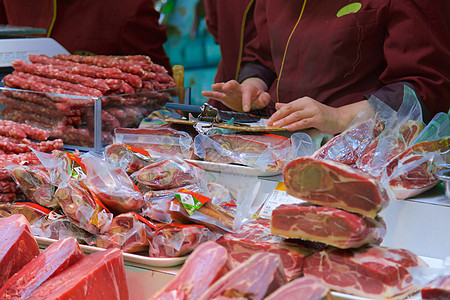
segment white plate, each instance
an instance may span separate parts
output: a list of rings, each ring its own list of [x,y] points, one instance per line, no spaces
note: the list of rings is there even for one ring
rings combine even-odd
[[[267,171],[263,171],[257,168],[248,166],[233,164],[229,164],[213,162],[206,161],[200,160],[187,160],[194,163],[198,165],[207,171],[222,172],[222,171],[228,173],[239,175],[256,176],[274,176],[282,174],[282,170],[275,172]]]
[[[180,265],[184,263],[188,256],[169,258],[156,258],[142,255],[127,253],[124,252],[123,255],[124,261],[126,265],[131,265],[141,267],[171,267]],[[40,246],[47,246],[57,241],[56,240],[42,237],[35,236],[36,240]],[[92,253],[105,250],[106,249],[97,247],[84,245],[80,244],[80,248],[86,253]]]

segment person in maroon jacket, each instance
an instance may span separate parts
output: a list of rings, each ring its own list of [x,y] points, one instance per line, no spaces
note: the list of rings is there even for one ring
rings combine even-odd
[[[363,0],[351,3],[346,0],[323,1],[269,0],[256,0],[254,15],[257,37],[246,45],[243,69],[238,82],[233,80],[225,83],[217,83],[212,86],[213,91],[204,91],[202,95],[221,101],[236,111],[247,111],[264,108],[271,116],[266,124],[296,130],[313,127],[330,134],[342,132],[359,112],[369,106],[367,100],[372,94],[395,109],[401,105],[404,85],[408,85],[415,90],[422,103],[425,122],[438,112],[446,112],[450,106],[450,2],[434,0]]]
[[[256,30],[253,21],[254,0],[203,0],[205,11],[205,19],[208,31],[212,34],[216,42],[220,46],[221,56],[221,60],[218,65],[216,75],[214,81],[216,83],[225,82],[231,80],[238,80],[244,45],[256,36]],[[209,99],[208,103],[219,109],[226,110],[231,110],[227,106],[218,101],[213,99]]]
[[[152,0],[130,0],[125,2],[121,0],[43,0],[39,1],[29,0],[0,0],[0,24],[6,24],[18,26],[28,26],[46,29],[49,37],[53,38],[72,54],[87,53],[102,55],[147,55],[156,63],[162,65],[171,73],[171,66],[169,60],[162,45],[167,41],[166,26],[158,24],[160,14],[156,11]]]

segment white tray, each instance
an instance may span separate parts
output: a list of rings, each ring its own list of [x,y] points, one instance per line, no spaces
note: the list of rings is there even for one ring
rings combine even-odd
[[[184,263],[188,256],[169,258],[156,258],[137,254],[125,253],[124,251],[123,256],[125,265],[129,265],[141,267],[171,267],[180,265]],[[57,241],[54,239],[47,238],[35,236],[35,238],[39,245],[45,247]],[[104,248],[97,247],[84,245],[80,244],[80,248],[87,254],[105,250]]]
[[[213,162],[206,161],[200,160],[187,160],[194,163],[198,165],[207,171],[220,172],[224,172],[238,175],[255,176],[274,176],[282,174],[282,170],[275,172],[267,171],[263,171],[257,168],[248,166],[233,164],[229,164]]]

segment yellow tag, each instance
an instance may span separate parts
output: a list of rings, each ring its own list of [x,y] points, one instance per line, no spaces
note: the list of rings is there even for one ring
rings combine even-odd
[[[362,5],[361,3],[357,2],[346,5],[337,12],[337,17],[340,17],[351,13],[355,13],[359,11],[361,9]]]

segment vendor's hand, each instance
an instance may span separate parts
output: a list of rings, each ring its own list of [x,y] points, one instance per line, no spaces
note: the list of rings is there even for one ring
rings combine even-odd
[[[325,105],[309,97],[303,97],[289,103],[277,103],[274,107],[278,110],[267,120],[267,126],[284,127],[290,131],[305,129],[310,128],[315,128],[324,133],[335,134],[343,131],[341,116],[339,109]]]
[[[202,91],[202,95],[205,97],[217,100],[234,110],[242,112],[247,112],[251,110],[260,109],[266,107],[270,100],[270,96],[266,91],[265,93],[266,86],[255,80],[244,81],[241,85],[236,80],[231,80],[225,83],[216,83],[212,85],[213,91]]]

